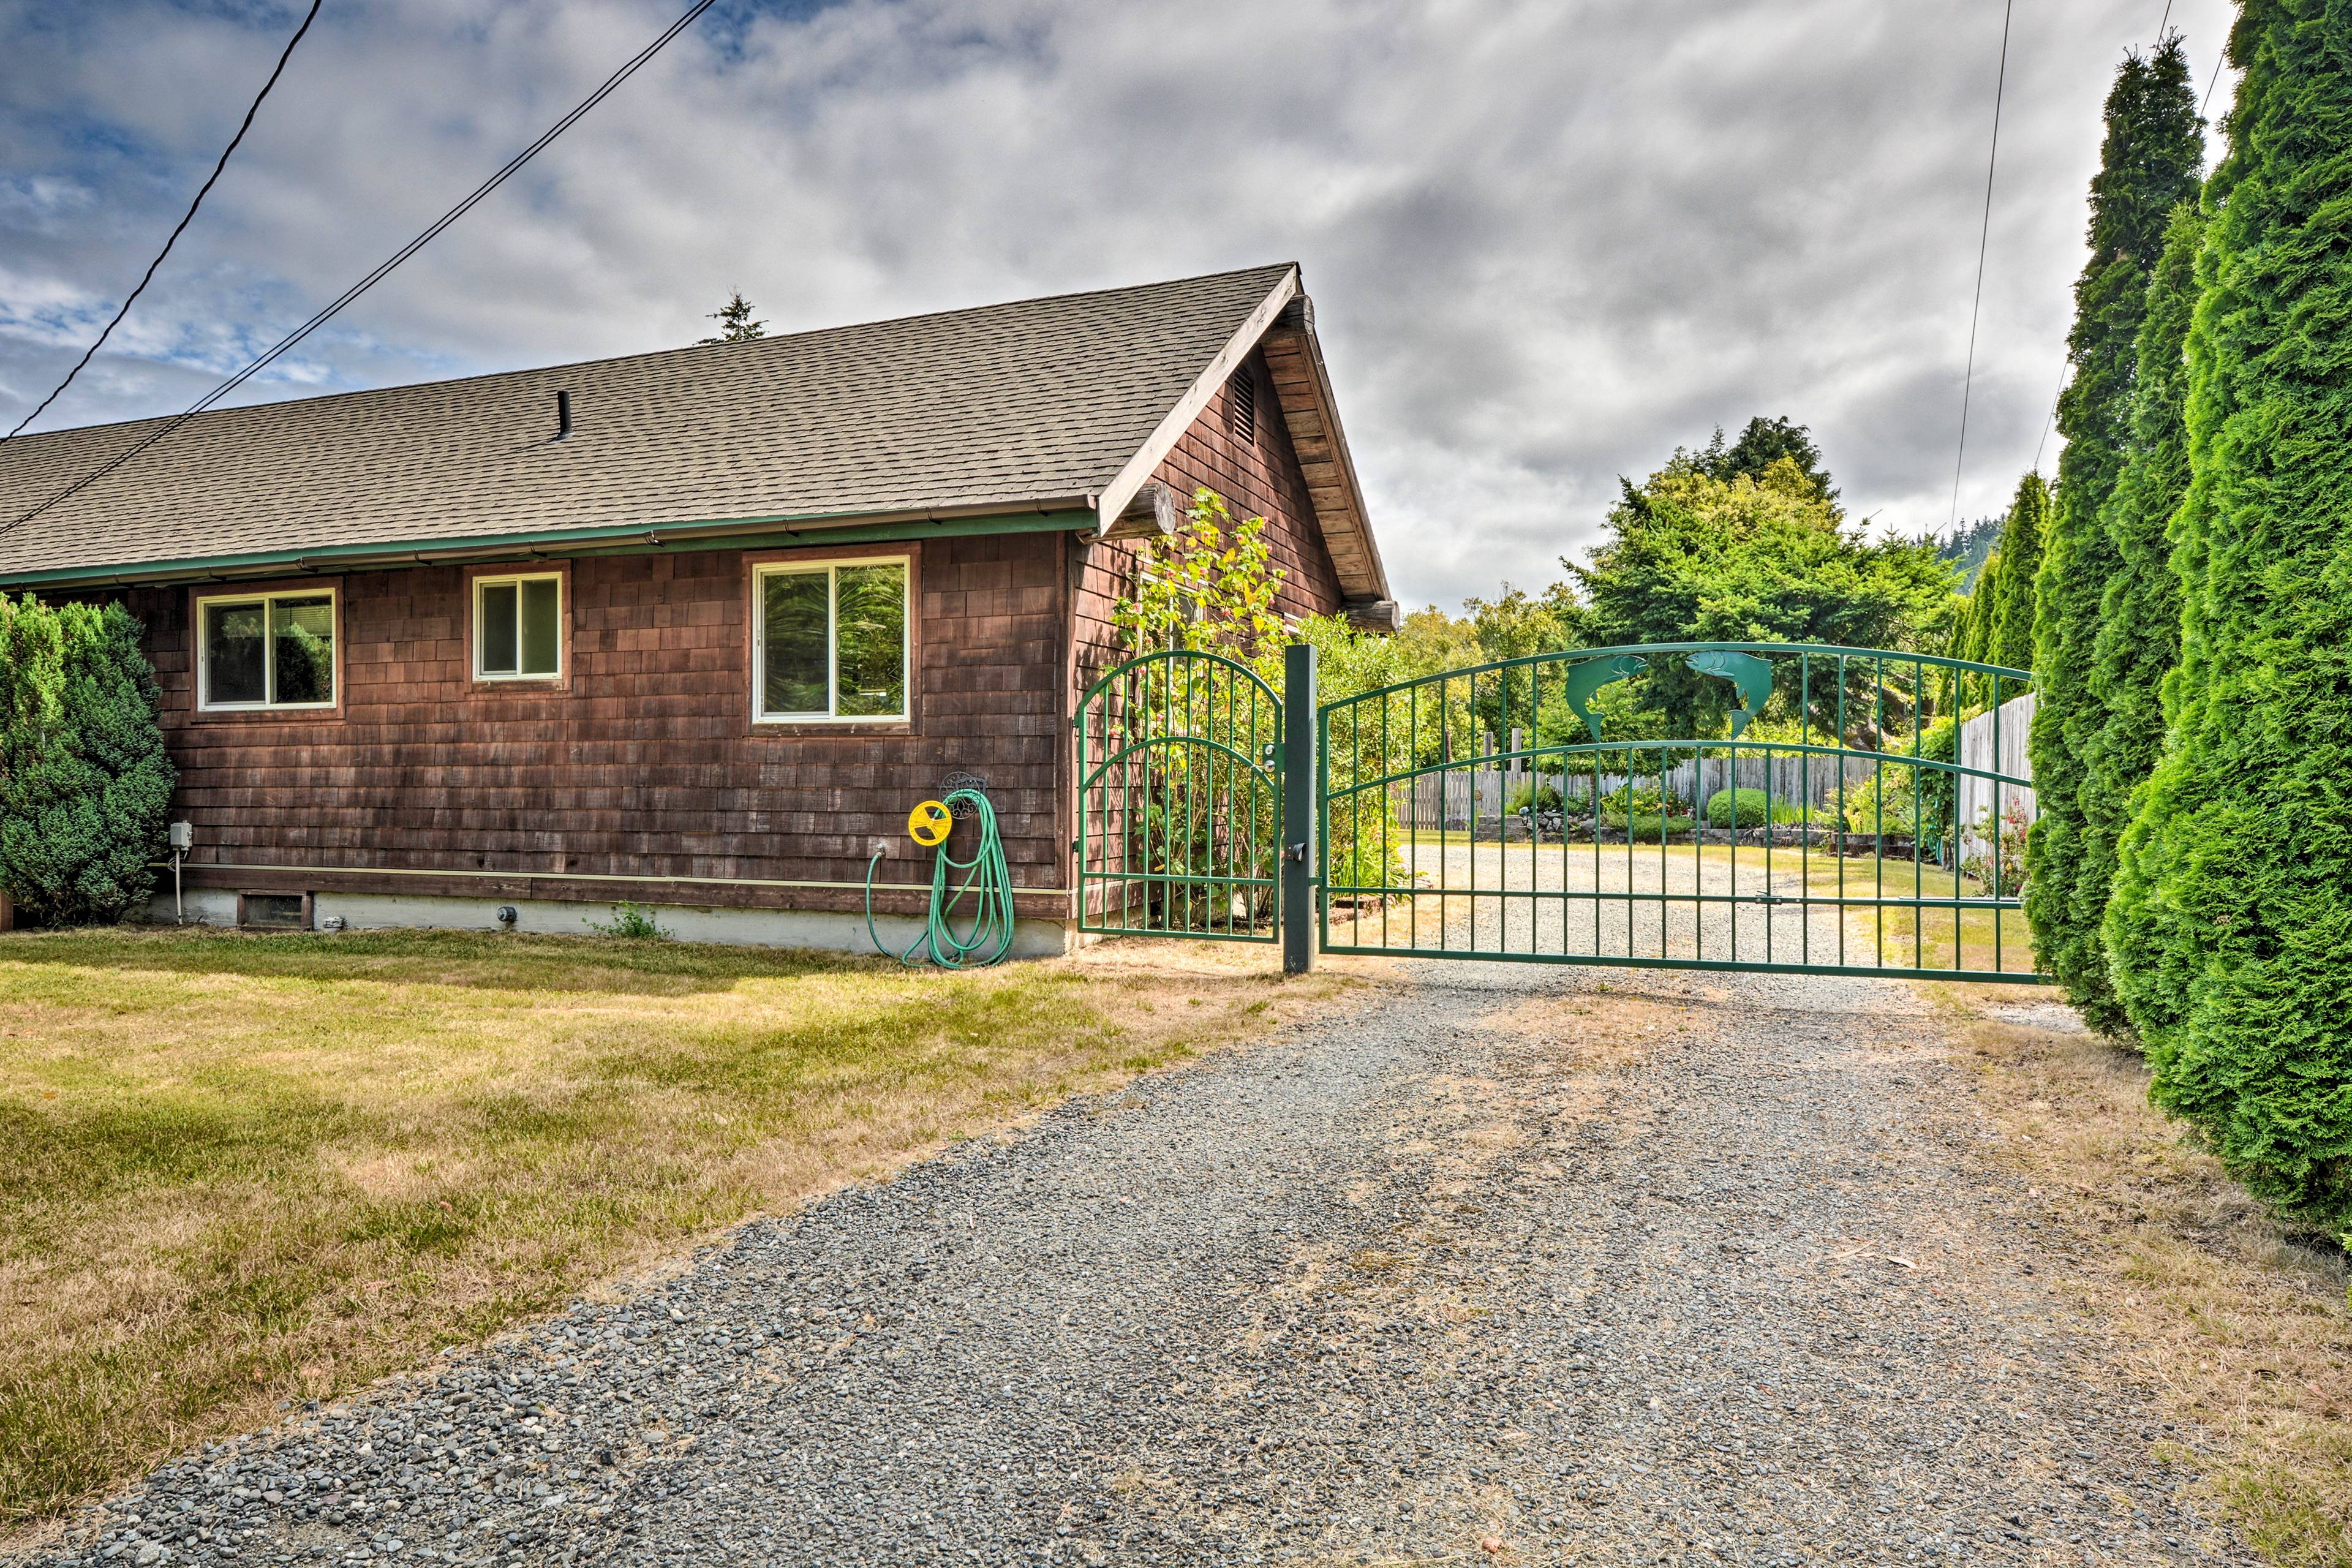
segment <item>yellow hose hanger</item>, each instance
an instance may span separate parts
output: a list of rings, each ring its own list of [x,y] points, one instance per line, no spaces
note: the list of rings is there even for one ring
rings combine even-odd
[[[922,934],[898,956],[909,967],[925,961],[949,970],[996,964],[1010,952],[1015,930],[1013,890],[992,804],[978,787],[952,789],[944,798],[921,800],[908,814],[907,833],[917,846],[935,850],[929,903]],[[946,847],[960,812],[976,826],[978,840],[971,859],[957,860]],[[872,899],[875,870],[887,849],[878,847],[869,860],[866,889],[866,910],[869,933],[877,951],[886,951],[876,931]],[[971,901],[969,928],[959,935],[952,923],[968,899]]]

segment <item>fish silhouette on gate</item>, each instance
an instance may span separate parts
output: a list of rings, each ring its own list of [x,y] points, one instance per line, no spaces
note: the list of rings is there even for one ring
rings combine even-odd
[[[1757,656],[1727,649],[1711,649],[1687,655],[1686,665],[1698,672],[1731,681],[1740,695],[1740,706],[1733,710],[1731,738],[1737,740],[1751,721],[1761,713],[1772,692],[1773,674],[1769,661]]]
[[[1619,655],[1583,660],[1569,667],[1564,676],[1564,697],[1569,707],[1585,722],[1595,742],[1602,740],[1601,721],[1591,710],[1589,703],[1601,688],[1647,670],[1646,659],[1637,655]]]

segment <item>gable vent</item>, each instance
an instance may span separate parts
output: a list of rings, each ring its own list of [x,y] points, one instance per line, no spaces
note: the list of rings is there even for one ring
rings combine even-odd
[[[1253,367],[1245,363],[1231,378],[1228,388],[1227,409],[1228,432],[1233,438],[1245,445],[1255,446],[1257,438],[1257,387]]]

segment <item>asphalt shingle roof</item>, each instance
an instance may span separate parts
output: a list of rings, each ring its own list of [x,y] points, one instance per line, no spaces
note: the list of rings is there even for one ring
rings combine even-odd
[[[1008,510],[1103,490],[1291,268],[1283,265],[716,345],[203,413],[99,481],[16,528],[7,526],[159,426],[150,420],[25,436],[0,445],[0,581],[60,571],[99,571],[271,552],[460,541],[610,526],[657,526],[735,518],[839,516],[1003,504]],[[557,391],[572,392],[574,435],[555,440]]]

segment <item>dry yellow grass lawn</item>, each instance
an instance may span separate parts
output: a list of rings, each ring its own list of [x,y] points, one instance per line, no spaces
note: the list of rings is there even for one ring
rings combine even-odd
[[[2002,1015],[2053,994],[1983,986],[1941,988],[1958,1013],[1963,1058],[1980,1072],[1982,1108],[2015,1135],[2002,1143],[2054,1221],[2078,1239],[2091,1280],[2084,1304],[2110,1323],[2127,1367],[2181,1423],[2193,1423],[2223,1439],[2203,1484],[2263,1552],[2286,1564],[2352,1565],[2352,1319],[2343,1255],[2324,1238],[2291,1236],[2147,1102],[2147,1071],[2138,1058],[2089,1033],[2037,1026]]]
[[[0,935],[0,1524],[35,1521],[199,1437],[253,1426],[285,1400],[329,1395],[551,1306],[595,1279],[677,1253],[698,1237],[1141,1070],[1256,1032],[1352,983],[1341,973],[1281,982],[1273,953],[1162,945],[956,975],[808,954],[601,939],[394,932],[331,936],[110,931]]]

